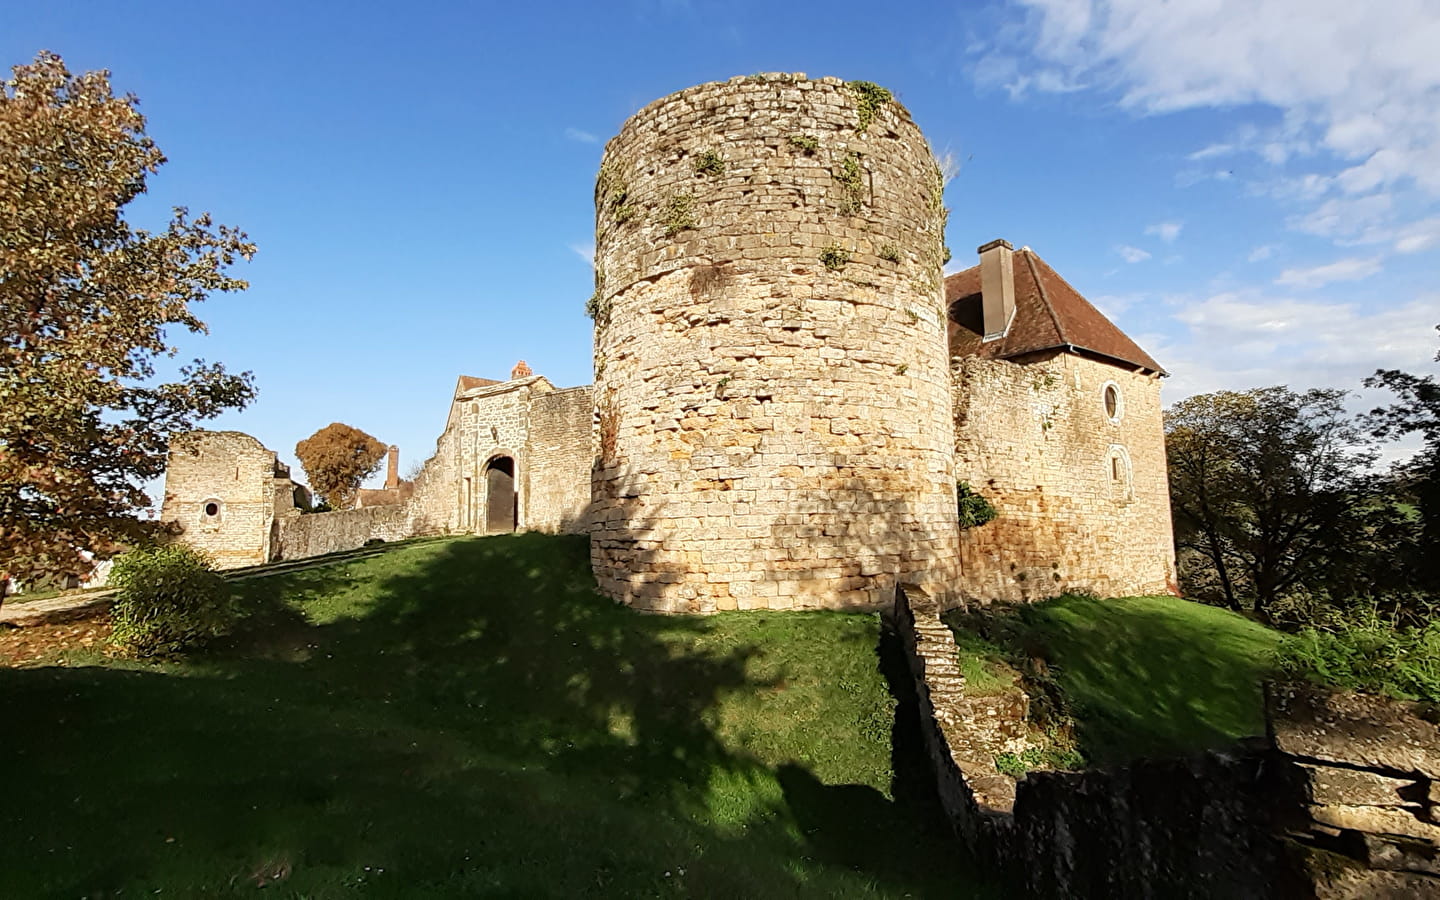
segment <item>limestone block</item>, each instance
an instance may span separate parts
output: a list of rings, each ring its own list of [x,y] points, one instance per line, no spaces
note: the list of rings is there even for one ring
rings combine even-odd
[[[1273,739],[1278,749],[1293,756],[1350,766],[1384,769],[1399,773],[1417,773],[1432,781],[1440,778],[1440,728],[1424,718],[1425,706],[1358,694],[1330,691],[1309,684],[1272,684],[1266,698]]]

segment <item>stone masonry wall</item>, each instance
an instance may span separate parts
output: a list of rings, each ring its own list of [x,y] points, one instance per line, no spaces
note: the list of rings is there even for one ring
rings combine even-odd
[[[971,358],[953,360],[957,476],[994,503],[1000,515],[988,524],[961,531],[962,594],[971,601],[1031,601],[1079,589],[1105,596],[1175,593],[1174,556],[1158,378],[1069,353],[1056,353],[1021,363]],[[1117,387],[1122,405],[1114,421],[1107,414],[1103,397],[1106,384]]]
[[[528,439],[525,451],[527,479],[522,489],[522,497],[527,498],[525,525],[532,530],[565,533],[585,533],[590,498],[590,483],[594,454],[594,424],[593,391],[590,385],[531,396],[528,414]]]
[[[890,600],[896,582],[925,581],[940,595],[952,590],[957,576],[952,424],[941,290],[943,183],[925,140],[903,107],[836,80],[767,74],[702,85],[656,101],[631,118],[606,148],[597,185],[596,403],[599,451],[593,491],[592,557],[601,590],[627,603],[652,610],[705,612],[737,608],[877,607]]]
[[[459,428],[453,421],[437,440],[436,451],[424,464],[414,481],[411,497],[405,505],[409,532],[413,535],[434,535],[450,533],[458,530],[460,496],[456,486],[458,482]]]
[[[529,497],[523,489],[529,462],[524,450],[528,439],[529,402],[531,395],[552,390],[542,378],[529,378],[521,381],[474,389],[457,398],[456,450],[457,501],[459,505],[458,530],[483,534],[498,530],[486,521],[487,497],[485,471],[487,464],[500,456],[513,459],[516,489],[520,491],[518,527],[524,527],[528,520]]]
[[[405,505],[395,504],[279,518],[275,521],[272,542],[271,560],[291,560],[357,548],[374,539],[389,541],[400,540],[410,536]]]
[[[183,541],[208,553],[217,568],[226,569],[259,564],[269,560],[271,524],[275,511],[276,455],[251,436],[238,432],[197,431],[173,438],[167,464],[161,520],[178,526]],[[205,507],[214,502],[218,514],[208,515]]]

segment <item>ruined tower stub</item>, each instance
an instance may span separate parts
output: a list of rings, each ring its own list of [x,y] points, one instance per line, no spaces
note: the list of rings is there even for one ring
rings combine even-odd
[[[957,522],[948,369],[942,306],[943,180],[923,136],[904,108],[872,84],[767,74],[697,86],[654,102],[631,118],[607,145],[597,183],[595,394],[598,434],[592,505],[592,559],[602,590],[637,607],[674,612],[759,608],[874,607],[889,601],[897,581],[924,583],[932,594],[947,595],[956,575]]]

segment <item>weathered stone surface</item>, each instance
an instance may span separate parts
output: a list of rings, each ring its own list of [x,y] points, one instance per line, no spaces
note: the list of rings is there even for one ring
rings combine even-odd
[[[1318,880],[1314,888],[1316,900],[1435,900],[1440,897],[1440,879],[1422,874],[1354,868],[1337,872],[1327,878]]]
[[[182,539],[207,551],[223,569],[352,549],[374,539],[391,541],[422,535],[510,530],[511,522],[489,522],[486,468],[505,458],[514,469],[515,492],[514,528],[578,534],[586,529],[590,495],[589,477],[594,453],[592,392],[588,386],[557,391],[544,377],[529,375],[507,382],[484,382],[468,388],[463,378],[435,452],[409,487],[406,502],[305,515],[294,505],[297,487],[275,454],[252,437],[238,432],[192,432],[173,441],[167,469],[163,520],[179,526]]]
[[[1311,802],[1322,805],[1410,806],[1417,809],[1423,806],[1423,786],[1413,778],[1395,778],[1371,771],[1301,763],[1298,767],[1304,774]]]
[[[181,539],[209,554],[217,568],[226,569],[255,565],[271,560],[272,522],[279,516],[293,513],[293,487],[287,468],[278,462],[275,454],[250,435],[232,431],[198,431],[173,438],[168,458],[161,520],[179,529]]]
[[[1368,834],[1361,835],[1361,842],[1365,849],[1365,861],[1373,868],[1410,871],[1440,876],[1440,845],[1426,840],[1409,840],[1398,836]]]
[[[1433,781],[1440,777],[1440,727],[1422,717],[1430,711],[1424,706],[1353,693],[1339,693],[1304,684],[1282,684],[1269,687],[1267,698],[1272,737],[1277,748],[1291,756],[1387,770],[1396,773],[1418,773]]]
[[[1308,810],[1312,818],[1323,825],[1370,834],[1382,834],[1401,835],[1428,841],[1440,848],[1440,826],[1421,821],[1414,810],[1409,810],[1375,806],[1311,805]]]
[[[988,524],[960,531],[962,592],[969,601],[1031,601],[1083,589],[1105,596],[1176,593],[1174,555],[1158,377],[1070,353],[1056,352],[1020,361],[961,358],[953,361],[956,473],[995,505],[1001,514]],[[1107,384],[1121,393],[1123,412],[1109,417],[1103,402]]]
[[[592,558],[602,591],[638,607],[679,613],[758,608],[878,607],[890,601],[897,581],[922,583],[942,600],[958,581],[953,432],[941,281],[943,211],[939,170],[920,131],[899,103],[885,103],[862,130],[855,92],[836,79],[808,80],[786,75],[702,85],[656,101],[632,117],[606,148],[597,189],[595,391],[600,449],[593,490]]]

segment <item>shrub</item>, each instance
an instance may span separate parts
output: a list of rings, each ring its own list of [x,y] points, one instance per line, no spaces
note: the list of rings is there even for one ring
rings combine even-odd
[[[957,500],[959,519],[959,527],[963,529],[983,525],[998,517],[998,510],[984,497],[976,492],[965,482],[957,482]]]
[[[201,552],[180,542],[162,546],[138,548],[121,555],[115,562],[110,581],[119,590],[112,610],[113,624],[112,642],[135,656],[145,657],[179,652],[227,631],[235,618],[236,610],[228,584],[212,569],[209,559]]]
[[[1283,639],[1277,650],[1277,669],[1286,677],[1299,678],[1342,689],[1389,695],[1398,699],[1440,702],[1440,622],[1432,622],[1423,627],[1393,628],[1376,620],[1354,623],[1329,630],[1307,627]]]
[[[850,252],[837,245],[829,245],[821,253],[819,259],[826,268],[832,271],[838,271],[843,270],[850,260],[851,256]]]

